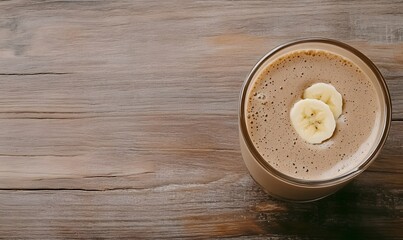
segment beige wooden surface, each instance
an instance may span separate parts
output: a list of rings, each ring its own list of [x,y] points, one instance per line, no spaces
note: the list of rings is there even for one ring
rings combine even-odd
[[[398,1],[271,1],[16,1],[0,1],[0,238],[64,239],[69,238],[208,238],[225,237],[289,239],[402,239],[403,153],[403,3]],[[238,95],[245,76],[260,57],[276,45],[299,38],[312,36],[335,38],[356,47],[374,61],[387,80],[393,100],[393,121],[390,136],[378,160],[355,181],[331,197],[313,203],[297,204],[278,201],[265,194],[250,178],[241,158],[238,141],[237,124]]]

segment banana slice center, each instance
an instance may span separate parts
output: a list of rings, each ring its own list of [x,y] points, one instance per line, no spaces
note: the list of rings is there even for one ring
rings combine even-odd
[[[310,143],[317,144],[329,139],[333,135],[336,125],[336,120],[342,112],[342,100],[341,95],[332,85],[323,83],[317,83],[308,88],[304,92],[303,99],[295,103],[290,112],[291,122],[294,128],[301,138]]]

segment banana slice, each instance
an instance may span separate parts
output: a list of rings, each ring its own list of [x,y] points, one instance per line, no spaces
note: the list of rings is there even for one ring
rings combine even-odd
[[[321,101],[316,99],[303,99],[294,104],[290,112],[290,117],[292,125],[301,138],[310,143],[320,143],[332,136],[336,126],[336,122],[334,118],[333,114],[328,105]]]
[[[342,112],[342,107],[343,105],[342,98],[341,94],[337,91],[335,87],[330,84],[322,83],[316,83],[311,86],[304,91],[303,98],[307,98],[316,99],[320,100],[328,105],[333,114],[335,119],[338,119]]]

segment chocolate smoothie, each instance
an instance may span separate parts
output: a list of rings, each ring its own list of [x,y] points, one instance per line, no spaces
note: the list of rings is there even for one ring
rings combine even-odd
[[[300,179],[313,180],[322,180],[334,178],[352,170],[361,164],[372,151],[376,141],[381,119],[379,97],[369,77],[356,65],[350,61],[336,54],[322,50],[299,50],[280,57],[270,64],[255,78],[247,95],[246,112],[246,123],[248,132],[255,147],[259,153],[272,167],[289,176]],[[290,109],[302,97],[304,90],[315,83],[319,82],[332,84],[342,96],[343,100],[342,115],[336,119],[336,128],[331,138],[319,144],[312,144],[305,141],[297,134],[291,124],[290,117]]]

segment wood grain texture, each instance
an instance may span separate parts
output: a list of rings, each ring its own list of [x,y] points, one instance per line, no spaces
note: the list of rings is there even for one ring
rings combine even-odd
[[[402,239],[403,155],[403,3],[399,1],[365,1],[355,2],[333,1],[35,1],[0,1],[0,238],[8,239],[125,238],[209,238],[230,237],[248,239]],[[368,170],[352,183],[334,195],[314,203],[302,204],[287,203],[273,199],[263,192],[248,175],[239,151],[237,117],[238,95],[244,78],[259,58],[277,45],[294,39],[313,36],[334,38],[352,45],[368,56],[379,68],[388,83],[393,103],[393,121],[390,135],[380,156]]]

